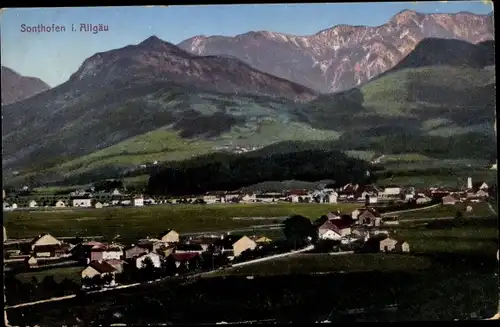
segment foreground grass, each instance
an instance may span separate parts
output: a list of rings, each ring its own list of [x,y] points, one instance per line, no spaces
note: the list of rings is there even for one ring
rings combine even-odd
[[[175,205],[151,206],[140,208],[120,208],[88,209],[56,211],[16,211],[4,213],[4,223],[7,229],[9,238],[20,238],[31,237],[41,233],[48,232],[56,236],[88,236],[101,235],[107,237],[112,237],[119,235],[124,239],[143,237],[160,233],[168,229],[174,229],[179,232],[208,231],[244,227],[261,224],[281,223],[272,219],[266,220],[236,220],[232,217],[279,217],[297,214],[314,219],[332,210],[350,211],[357,207],[357,204],[286,204],[250,204],[218,205]]]
[[[317,254],[301,254],[291,257],[287,257],[246,266],[233,268],[233,269],[206,276],[210,278],[224,276],[246,276],[251,275],[264,276],[277,275],[300,274],[329,273],[346,273],[368,271],[379,271],[383,272],[425,269],[431,264],[430,260],[424,257],[414,257],[410,255],[375,253],[371,254],[351,254],[339,255]]]

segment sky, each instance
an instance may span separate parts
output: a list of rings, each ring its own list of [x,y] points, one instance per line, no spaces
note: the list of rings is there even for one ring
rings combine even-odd
[[[154,7],[102,7],[68,8],[10,8],[0,12],[1,64],[10,68],[23,75],[37,77],[54,87],[68,80],[71,74],[78,70],[83,61],[96,53],[139,43],[151,35],[155,35],[164,40],[176,44],[195,35],[222,35],[233,36],[251,31],[265,30],[296,35],[309,35],[340,24],[375,26],[384,24],[397,13],[405,9],[410,9],[425,13],[454,13],[466,11],[478,14],[486,14],[492,12],[492,4],[484,1],[442,1],[440,2],[423,2],[319,4],[231,5],[221,5]],[[22,30],[23,23],[27,26],[34,26],[39,24],[65,26],[66,32],[30,33]],[[80,32],[78,27],[82,24],[104,24],[108,26],[108,31],[95,34],[87,32]],[[76,31],[71,30],[74,25]]]

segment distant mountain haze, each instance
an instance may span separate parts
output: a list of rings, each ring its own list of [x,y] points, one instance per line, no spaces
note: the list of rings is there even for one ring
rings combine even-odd
[[[177,44],[180,48],[199,55],[230,55],[238,58],[255,68],[326,93],[348,89],[361,84],[394,66],[410,52],[423,38],[438,38],[464,40],[473,44],[494,39],[493,15],[478,15],[466,12],[454,14],[422,14],[408,9],[397,14],[386,24],[375,27],[340,25],[319,32],[309,36],[297,36],[267,31],[250,32],[233,37],[221,36],[196,36]]]
[[[1,66],[1,101],[2,105],[6,105],[26,99],[34,95],[50,89],[50,86],[38,78],[22,76],[8,67]]]

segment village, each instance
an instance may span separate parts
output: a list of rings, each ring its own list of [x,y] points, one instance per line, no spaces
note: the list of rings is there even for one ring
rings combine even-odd
[[[432,187],[425,189],[418,189],[393,185],[382,186],[349,184],[335,188],[331,185],[324,184],[319,186],[314,190],[288,190],[280,192],[260,192],[226,191],[207,192],[206,194],[177,197],[155,196],[145,196],[141,194],[128,194],[126,190],[115,188],[96,192],[94,187],[78,190],[65,195],[41,194],[21,195],[29,190],[27,185],[20,190],[7,193],[3,189],[3,209],[7,211],[19,209],[25,209],[34,210],[38,208],[92,208],[99,209],[107,207],[141,207],[150,205],[195,204],[273,203],[330,203],[351,202],[375,205],[379,204],[413,202],[417,204],[429,203],[434,198],[438,197],[446,204],[453,204],[460,201],[468,200],[472,202],[480,202],[490,196],[488,184],[484,182],[471,183],[473,179],[469,177],[465,188],[457,189]]]
[[[174,230],[168,230],[160,234],[146,236],[128,244],[96,237],[82,237],[78,235],[59,237],[46,233],[27,240],[12,240],[7,238],[8,232],[4,225],[4,257],[7,271],[45,271],[49,273],[51,269],[62,267],[81,267],[79,290],[109,289],[132,283],[140,283],[168,277],[185,276],[230,268],[235,265],[271,258],[299,250],[283,237],[272,239],[264,235],[224,232],[199,233],[182,235]],[[488,185],[484,182],[472,184],[472,179],[468,178],[468,185],[462,190],[446,190],[434,188],[423,190],[406,189],[391,185],[380,190],[374,186],[361,186],[349,184],[337,189],[325,187],[314,192],[300,191],[291,191],[283,193],[251,194],[231,192],[208,194],[198,197],[170,199],[166,202],[138,196],[127,198],[117,190],[112,190],[113,196],[120,197],[105,203],[95,202],[96,197],[89,193],[74,192],[70,204],[59,199],[55,205],[59,208],[70,206],[83,210],[99,209],[105,206],[124,206],[141,207],[151,205],[186,203],[248,203],[265,202],[269,203],[286,202],[296,203],[305,202],[329,203],[348,202],[361,202],[357,208],[349,212],[328,212],[311,222],[317,234],[317,241],[308,236],[302,249],[315,252],[353,255],[361,252],[410,253],[410,244],[394,235],[390,225],[400,224],[396,215],[391,215],[391,211],[428,207],[433,205],[452,206],[460,202],[474,203],[486,200],[489,196]],[[278,226],[285,227],[286,220]],[[33,210],[37,210],[36,206],[29,206]]]

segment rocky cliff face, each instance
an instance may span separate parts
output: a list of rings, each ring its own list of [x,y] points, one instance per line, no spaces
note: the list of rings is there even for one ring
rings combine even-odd
[[[48,90],[51,87],[38,78],[22,76],[11,69],[3,66],[1,66],[1,82],[2,86],[1,95],[2,105],[5,105],[21,101],[41,92]]]
[[[225,55],[239,58],[259,70],[278,76],[323,92],[341,91],[358,85],[393,67],[411,51],[426,37],[463,40],[472,43],[476,43],[494,39],[493,22],[493,15],[477,15],[469,13],[445,14],[423,14],[407,10],[396,15],[386,24],[376,27],[339,25],[308,36],[296,36],[264,31],[247,33],[233,37],[217,36],[196,36],[177,44],[181,48],[197,55]]]

